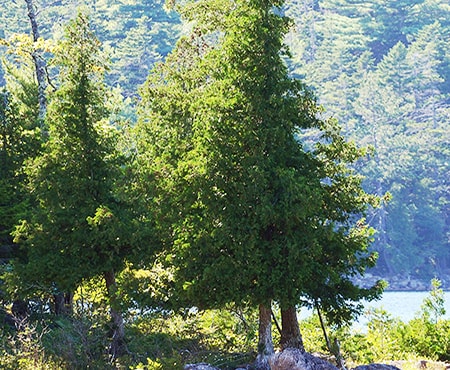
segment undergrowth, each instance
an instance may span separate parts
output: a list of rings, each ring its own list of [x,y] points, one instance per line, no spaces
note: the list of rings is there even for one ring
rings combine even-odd
[[[254,360],[257,340],[257,311],[252,309],[242,309],[232,306],[222,310],[170,312],[159,311],[143,312],[129,312],[126,318],[127,355],[113,360],[108,354],[109,339],[105,337],[105,330],[108,324],[108,313],[96,307],[68,317],[42,314],[15,320],[15,325],[6,325],[0,333],[0,368],[5,370],[22,369],[26,370],[63,369],[110,369],[181,370],[186,363],[206,362],[225,370],[250,363]],[[349,366],[378,362],[401,364],[404,369],[417,368],[417,363],[426,359],[429,368],[436,361],[450,361],[450,320],[445,320],[439,306],[428,300],[414,319],[407,323],[394,318],[384,310],[373,310],[366,313],[368,324],[366,330],[358,331],[348,326],[337,328],[328,328],[330,338],[340,340],[341,353]],[[301,322],[301,329],[306,350],[313,353],[328,354],[318,317],[314,315]],[[279,338],[274,328],[274,342]]]

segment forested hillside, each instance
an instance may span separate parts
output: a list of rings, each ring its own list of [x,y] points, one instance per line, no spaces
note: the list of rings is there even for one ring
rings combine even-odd
[[[144,82],[153,64],[163,58],[174,46],[180,31],[180,21],[179,16],[175,11],[169,12],[164,9],[164,0],[150,0],[138,1],[134,0],[118,1],[103,0],[99,1],[67,0],[58,1],[44,0],[35,2],[40,33],[43,38],[57,39],[62,37],[64,27],[67,21],[75,16],[78,9],[82,9],[89,14],[92,20],[93,27],[107,52],[112,63],[107,78],[109,84],[116,87],[120,86],[125,96],[136,96],[138,86]],[[1,8],[0,17],[0,37],[9,41],[13,41],[15,33],[31,34],[31,29],[26,2],[1,0],[0,4]],[[0,75],[0,81],[4,85],[4,71]]]
[[[325,0],[291,0],[286,3],[285,12],[295,22],[286,39],[293,57],[289,62],[291,74],[305,81],[315,92],[326,111],[325,115],[335,117],[343,128],[346,136],[360,145],[374,147],[374,155],[357,163],[358,170],[367,177],[364,183],[366,190],[382,195],[389,191],[393,199],[370,216],[370,222],[378,231],[373,248],[381,255],[374,273],[384,276],[401,275],[428,280],[434,276],[444,277],[450,273],[449,224],[449,192],[450,50],[450,5],[444,0],[365,1]],[[91,16],[93,25],[112,62],[105,80],[126,98],[121,114],[134,121],[134,109],[138,86],[144,82],[152,65],[163,59],[174,46],[177,38],[182,31],[178,13],[164,9],[164,1],[90,1],[83,5],[82,1],[42,1],[36,2],[41,36],[49,39],[61,37],[63,26],[82,4]],[[25,1],[3,1],[0,16],[0,36],[9,42],[9,50],[21,48],[21,41],[14,38],[17,33],[31,34]],[[0,71],[0,83],[5,84],[4,71]],[[5,56],[9,61],[15,57]]]
[[[389,191],[393,200],[373,214],[370,223],[378,229],[374,246],[380,255],[377,270],[382,275],[401,274],[405,276],[424,277],[448,275],[450,266],[449,225],[450,85],[450,5],[446,0],[362,1],[330,0],[315,1],[289,1],[285,12],[295,20],[295,27],[287,40],[293,54],[292,73],[306,81],[317,93],[328,114],[337,118],[344,129],[346,136],[361,145],[371,145],[375,151],[373,156],[359,163],[358,170],[366,176],[365,188],[380,195]]]

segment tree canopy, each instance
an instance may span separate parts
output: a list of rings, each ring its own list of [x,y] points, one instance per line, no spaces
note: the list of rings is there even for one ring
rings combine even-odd
[[[280,2],[189,2],[180,12],[192,23],[192,33],[181,39],[166,61],[156,66],[142,90],[141,118],[137,125],[138,155],[146,167],[144,182],[152,174],[162,194],[162,205],[168,212],[164,221],[171,232],[166,260],[174,268],[174,280],[180,300],[203,308],[220,307],[229,302],[267,305],[274,299],[284,311],[300,303],[302,297],[322,306],[337,322],[349,320],[359,309],[350,302],[377,297],[380,288],[360,289],[351,280],[376,261],[367,251],[372,232],[361,217],[369,204],[376,205],[377,199],[361,190],[361,179],[347,166],[364,153],[345,142],[334,122],[318,120],[319,109],[312,94],[301,82],[290,77],[283,58],[286,54],[283,38],[290,21],[278,13]],[[320,138],[315,149],[307,150],[299,134],[315,129]],[[212,7],[205,21],[200,10],[206,4]]]

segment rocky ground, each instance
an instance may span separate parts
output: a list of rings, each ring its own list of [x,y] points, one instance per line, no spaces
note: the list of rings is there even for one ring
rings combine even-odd
[[[297,349],[289,348],[279,352],[269,358],[269,365],[265,368],[256,368],[251,365],[248,365],[236,368],[235,370],[340,370],[334,365],[323,359],[306,352],[303,352]],[[349,367],[349,370],[450,370],[450,364],[440,362],[428,361],[415,361],[395,361],[385,364],[375,364],[361,365],[353,367]],[[185,365],[184,370],[222,370],[209,364],[202,363],[200,364],[191,364]]]

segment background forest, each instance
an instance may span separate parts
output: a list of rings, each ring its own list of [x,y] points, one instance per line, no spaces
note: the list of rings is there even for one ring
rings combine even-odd
[[[293,58],[288,61],[291,74],[304,80],[316,93],[326,110],[325,115],[336,117],[342,126],[345,136],[361,145],[372,145],[375,155],[357,163],[358,170],[366,176],[364,184],[366,190],[381,195],[389,192],[393,199],[370,216],[370,222],[378,231],[373,247],[380,256],[373,274],[389,279],[396,275],[428,281],[435,275],[445,282],[450,272],[449,223],[449,180],[450,54],[450,5],[444,0],[365,1],[325,0],[291,1],[286,2],[285,13],[295,21],[287,40]],[[88,7],[94,28],[110,57],[112,63],[107,75],[107,83],[125,98],[120,114],[131,122],[135,121],[134,107],[137,99],[137,87],[144,82],[153,64],[163,59],[173,47],[183,28],[176,12],[164,10],[164,1],[104,1],[88,1]],[[83,1],[38,1],[40,34],[45,38],[60,38],[65,24]],[[0,37],[11,41],[16,33],[31,33],[24,1],[3,1],[0,16]],[[3,69],[0,73],[0,85],[6,83]]]
[[[180,369],[185,362],[205,360],[228,370],[246,362],[265,370],[275,346],[332,353],[339,367],[343,367],[342,356],[351,363],[425,358],[447,360],[450,355],[450,321],[444,319],[443,292],[450,284],[449,176],[450,68],[450,6],[444,1],[280,1],[276,0],[96,1],[0,1],[0,263],[0,368],[117,368]],[[383,311],[370,311],[366,334],[355,332],[349,325],[363,310],[362,302],[379,298],[385,286],[379,278],[387,279],[391,289],[425,290],[433,277],[431,291],[413,321],[404,324]],[[299,326],[297,314],[301,306],[318,312]]]

